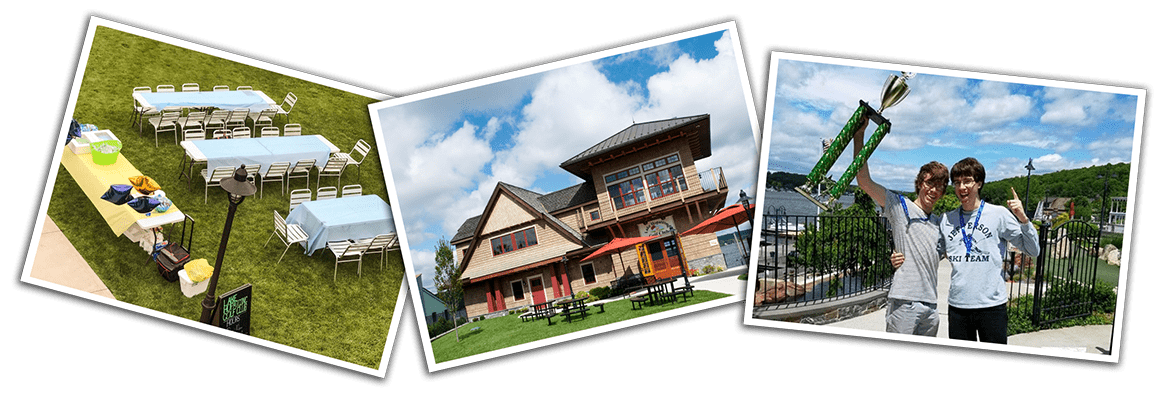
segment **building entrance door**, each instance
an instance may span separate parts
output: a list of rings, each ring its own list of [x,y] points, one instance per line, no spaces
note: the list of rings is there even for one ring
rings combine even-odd
[[[650,257],[653,270],[656,279],[664,279],[676,277],[682,274],[681,261],[679,254],[678,241],[674,238],[668,238],[661,241],[647,243],[646,247]]]
[[[542,303],[546,301],[542,279],[540,276],[539,276],[529,278],[529,284],[532,296],[533,304],[537,304]]]

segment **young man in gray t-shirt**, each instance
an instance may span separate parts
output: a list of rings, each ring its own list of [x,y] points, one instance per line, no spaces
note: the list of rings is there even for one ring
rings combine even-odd
[[[943,196],[948,179],[947,167],[938,162],[933,161],[921,166],[915,181],[916,198],[912,201],[877,184],[870,177],[867,165],[863,163],[856,176],[857,183],[882,209],[882,215],[888,219],[895,246],[894,262],[897,266],[888,296],[886,323],[886,332],[931,336],[936,336],[939,324],[939,317],[937,309],[937,281],[941,236],[939,228],[939,218],[930,215],[936,201]],[[865,123],[854,134],[854,158],[858,156],[863,143]]]

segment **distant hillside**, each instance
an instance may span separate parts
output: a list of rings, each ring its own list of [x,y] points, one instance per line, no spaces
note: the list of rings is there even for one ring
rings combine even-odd
[[[1053,172],[1041,175],[1031,175],[1031,207],[1035,207],[1035,202],[1044,197],[1063,197],[1074,198],[1081,197],[1092,200],[1099,200],[1104,189],[1104,179],[1098,175],[1110,175],[1107,197],[1125,197],[1128,191],[1130,163],[1119,163]],[[1027,175],[986,183],[981,193],[982,197],[991,202],[1001,204],[1012,198],[1011,190],[1013,186],[1023,201],[1028,184]]]
[[[768,187],[777,190],[793,190],[797,187],[803,185],[807,180],[807,174],[798,174],[780,171],[776,171],[774,172],[769,172],[766,181]],[[851,185],[847,192],[852,192],[856,189],[856,185]]]

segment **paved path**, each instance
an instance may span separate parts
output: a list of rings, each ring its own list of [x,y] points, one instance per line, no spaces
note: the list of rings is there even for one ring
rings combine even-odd
[[[1112,325],[1096,325],[1092,326],[1080,326],[1039,331],[1030,333],[1008,336],[1008,344],[1011,345],[1100,354],[1099,348],[1109,349],[1112,337]],[[948,338],[947,308],[947,297],[949,292],[951,265],[947,260],[940,262],[938,295],[939,299],[940,324],[937,336],[941,338]],[[871,313],[850,319],[828,324],[830,326],[873,331],[885,331],[885,308]]]
[[[42,280],[83,291],[110,298],[115,299],[113,295],[52,220],[46,215],[30,276]]]

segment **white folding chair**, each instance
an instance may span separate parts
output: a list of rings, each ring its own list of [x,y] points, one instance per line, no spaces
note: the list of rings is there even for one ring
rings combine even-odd
[[[214,85],[212,91],[230,91],[230,87],[226,85],[216,85],[215,87]]]
[[[238,108],[231,111],[225,124],[224,127],[227,128],[246,127],[246,119],[248,115],[249,111],[247,108]]]
[[[284,124],[284,129],[283,136],[300,136],[302,133],[302,129],[300,124],[294,123]]]
[[[260,173],[261,165],[259,164],[244,164],[244,168],[248,176],[255,176],[256,178],[260,177]],[[254,181],[254,179],[253,184],[255,184]]]
[[[232,131],[227,129],[220,129],[214,131],[211,137],[213,139],[228,139],[232,138]]]
[[[295,178],[305,178],[306,182],[306,190],[309,186],[309,179],[310,173],[315,164],[315,160],[311,159],[303,159],[296,162],[296,163],[290,170],[288,174],[288,183],[291,188],[291,180]]]
[[[352,166],[358,166],[357,174],[360,182],[360,167],[370,150],[370,145],[362,139],[359,139],[355,144],[354,148],[348,153],[343,153],[337,154],[334,156],[345,160],[345,168]]]
[[[362,196],[362,185],[358,184],[342,186],[340,197],[343,198],[357,196]]]
[[[204,125],[208,116],[206,111],[191,111],[184,117],[180,118],[180,126],[186,134],[187,129],[196,128],[203,130],[205,125]]]
[[[225,178],[231,177],[236,169],[230,166],[222,166],[214,169],[209,176],[207,168],[202,170],[201,174],[205,181],[205,205],[207,202],[209,188],[213,186],[220,187],[220,181]]]
[[[176,86],[167,84],[168,85],[158,85],[156,89],[156,92],[173,92],[175,91],[175,87]]]
[[[302,203],[307,202],[312,200],[312,191],[308,189],[298,189],[290,191],[290,201],[289,212],[291,213],[294,208]]]
[[[282,196],[284,191],[286,174],[290,166],[290,162],[276,162],[271,164],[268,170],[261,176],[260,183],[261,183],[260,198],[263,196],[263,187],[265,182],[279,182],[282,187]]]
[[[206,140],[206,134],[204,130],[199,128],[192,128],[190,129],[185,129],[183,136],[183,141],[202,140]]]
[[[380,271],[384,266],[386,253],[389,248],[396,243],[397,239],[396,234],[392,233],[389,233],[376,236],[372,239],[369,249],[368,247],[366,254],[380,253],[381,256],[380,261]]]
[[[317,193],[316,200],[320,201],[321,200],[334,199],[338,198],[338,191],[336,187],[319,187]]]
[[[354,262],[358,262],[358,275],[360,279],[362,255],[370,245],[373,240],[365,239],[352,243],[348,241],[333,241],[326,244],[335,257],[335,268],[334,281],[336,281],[336,273],[340,263]]]
[[[207,117],[204,124],[204,129],[213,131],[226,128],[226,124],[231,112],[230,110],[216,109],[211,112]]]
[[[181,88],[182,92],[196,92],[200,91],[200,88],[198,83],[184,83]]]
[[[280,216],[278,212],[274,210],[274,231],[265,244],[265,248],[273,236],[279,236],[282,242],[286,245],[286,249],[278,260],[278,265],[291,246],[296,243],[307,244],[308,236],[298,224],[287,224],[286,220]]]
[[[295,93],[289,92],[286,96],[281,104],[279,104],[275,110],[277,115],[283,115],[287,124],[289,121],[289,115],[294,106],[298,99]]]
[[[249,118],[253,121],[252,123],[253,127],[264,126],[273,126],[273,119],[276,114],[276,109],[266,109],[256,113],[250,113]]]
[[[247,90],[249,91],[253,90],[252,86],[250,86],[244,85],[246,86],[237,86],[236,90],[239,91],[243,90]]]
[[[232,130],[231,138],[236,139],[251,138],[252,132],[250,128],[246,127],[237,127]]]
[[[260,129],[259,137],[280,137],[280,128],[276,127],[267,126]]]
[[[158,116],[150,118],[148,122],[152,127],[155,135],[156,147],[158,146],[158,133],[170,133],[176,135],[176,142],[177,144],[178,127],[178,123],[181,113],[176,111],[165,111]]]
[[[320,187],[320,181],[322,177],[337,177],[337,184],[333,187],[340,187],[342,171],[344,171],[345,161],[339,158],[330,158],[327,162],[318,172],[318,182],[317,187]]]

